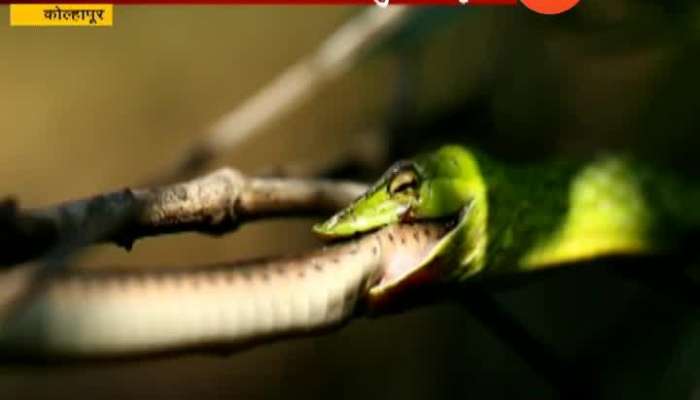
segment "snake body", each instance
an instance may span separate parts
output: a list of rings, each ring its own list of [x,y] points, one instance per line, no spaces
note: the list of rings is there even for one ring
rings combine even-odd
[[[70,271],[52,280],[48,288],[20,314],[0,328],[0,346],[6,351],[23,354],[52,355],[73,357],[114,356],[157,352],[212,345],[232,345],[297,333],[302,334],[338,325],[352,315],[362,303],[369,287],[381,279],[387,267],[397,263],[414,262],[413,257],[421,257],[438,238],[443,228],[435,224],[422,224],[418,226],[405,225],[389,227],[358,239],[295,257],[255,261],[246,263],[148,271],[103,270]]]
[[[460,146],[444,146],[436,151],[394,164],[363,196],[314,229],[322,235],[346,242],[296,257],[221,266],[142,272],[101,271],[69,272],[51,281],[49,286],[24,312],[0,324],[0,347],[13,351],[74,356],[112,355],[147,353],[215,344],[233,344],[297,333],[308,333],[338,325],[364,306],[380,309],[434,282],[458,285],[475,277],[514,275],[610,256],[643,256],[677,252],[700,230],[700,187],[697,182],[622,156],[605,156],[586,161],[548,163],[536,165],[507,165]]]
[[[588,159],[515,164],[498,161],[472,149],[455,145],[449,145],[394,164],[364,195],[323,223],[315,226],[316,232],[327,237],[340,238],[359,234],[399,222],[421,222],[461,215],[459,229],[450,236],[434,256],[450,260],[442,278],[455,282],[466,282],[476,276],[513,275],[589,261],[605,257],[645,257],[663,254],[681,254],[700,232],[700,184],[691,177],[625,155],[601,155]]]

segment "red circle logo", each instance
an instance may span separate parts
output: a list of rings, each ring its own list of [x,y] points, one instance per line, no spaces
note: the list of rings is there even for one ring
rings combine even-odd
[[[538,13],[550,15],[559,14],[569,10],[579,3],[580,0],[521,0],[522,3],[528,8]]]

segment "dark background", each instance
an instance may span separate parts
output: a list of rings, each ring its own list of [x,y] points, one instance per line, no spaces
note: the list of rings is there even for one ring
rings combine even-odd
[[[612,149],[632,152],[688,175],[698,174],[700,7],[689,1],[584,0],[572,12],[556,17],[539,16],[521,7],[422,10],[423,16],[338,81],[219,162],[251,172],[292,163],[323,170],[370,133],[389,143],[385,162],[449,140],[475,145],[501,158],[516,161],[579,156]],[[25,206],[39,206],[119,188],[142,181],[168,165],[207,126],[320,43],[325,36],[361,9],[333,7],[138,7],[116,7],[114,28],[105,29],[0,27],[0,193],[15,194]],[[225,357],[199,355],[107,365],[75,365],[63,367],[0,366],[1,398],[299,398],[509,398],[542,399],[564,397],[548,378],[518,356],[518,343],[499,339],[498,328],[477,319],[461,304],[440,304],[385,318],[356,320],[337,333],[264,345]],[[497,302],[560,359],[549,363],[537,348],[532,351],[586,398],[700,399],[700,323],[697,305],[671,291],[616,273],[614,264],[564,271],[493,295]],[[90,268],[113,263],[136,265],[190,264],[288,252],[319,245],[309,230],[311,219],[260,222],[218,239],[189,234],[139,241],[131,253],[104,245],[88,252],[82,263]],[[7,19],[7,8],[2,8],[0,20]],[[662,276],[665,264],[654,268]]]

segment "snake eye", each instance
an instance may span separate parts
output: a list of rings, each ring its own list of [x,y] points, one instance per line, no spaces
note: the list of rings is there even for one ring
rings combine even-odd
[[[404,192],[408,190],[413,190],[417,189],[418,182],[418,178],[415,172],[411,169],[407,169],[399,172],[393,176],[388,186],[389,193],[393,195],[400,192]]]

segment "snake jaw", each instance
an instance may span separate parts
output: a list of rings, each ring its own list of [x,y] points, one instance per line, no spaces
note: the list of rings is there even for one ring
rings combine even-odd
[[[371,310],[381,310],[394,303],[399,303],[405,293],[410,293],[440,281],[442,274],[439,261],[440,257],[434,251],[443,238],[451,231],[445,224],[433,223],[422,223],[420,224],[401,224],[383,229],[378,234],[381,250],[381,260],[382,266],[378,280],[368,291],[368,302]]]
[[[382,264],[381,277],[376,285],[369,289],[368,297],[371,308],[379,308],[388,303],[397,303],[403,301],[403,293],[424,292],[426,288],[451,279],[455,268],[462,268],[472,263],[469,258],[477,254],[472,250],[466,250],[473,245],[469,240],[470,226],[469,222],[472,214],[474,203],[470,201],[453,220],[443,223],[429,223],[401,224],[386,228],[377,234],[382,248]],[[468,258],[462,258],[463,254],[469,254]]]

